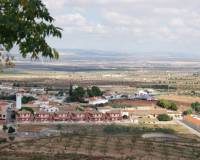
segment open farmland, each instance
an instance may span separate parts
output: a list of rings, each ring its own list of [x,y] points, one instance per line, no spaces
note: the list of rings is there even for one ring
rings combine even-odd
[[[0,81],[9,81],[13,82],[18,83],[22,86],[31,84],[44,87],[52,86],[61,88],[69,86],[70,83],[77,84],[85,86],[95,85],[99,85],[108,90],[129,92],[134,91],[138,88],[150,88],[155,89],[163,93],[167,93],[169,92],[173,94],[199,96],[200,82],[200,77],[198,72],[193,71],[181,70],[176,70],[176,69],[168,71],[169,70],[161,70],[157,68],[153,69],[143,68],[135,68],[133,69],[128,69],[117,71],[107,71],[83,72],[79,71],[75,72],[68,72],[34,71],[21,72],[16,74],[8,73],[4,73],[0,75]]]
[[[161,99],[165,99],[178,102],[181,102],[189,105],[194,102],[200,102],[200,97],[196,97],[186,96],[170,95],[163,95],[158,97]]]
[[[191,135],[180,126],[168,126],[170,129],[159,129],[159,126],[143,126],[143,128],[136,128],[129,126],[103,126],[97,125],[93,126],[87,125],[65,125],[60,131],[60,135],[56,136],[44,137],[40,137],[36,139],[31,139],[31,138],[22,140],[17,138],[14,142],[7,143],[0,145],[0,153],[2,156],[0,158],[2,160],[6,157],[10,160],[17,159],[32,160],[37,158],[44,159],[52,160],[59,157],[59,159],[68,160],[82,159],[85,160],[101,159],[116,160],[127,160],[136,159],[140,160],[153,159],[157,160],[164,159],[172,160],[183,159],[181,160],[200,159],[200,144],[198,140],[192,135]],[[142,138],[141,136],[145,133],[155,133],[159,130],[160,130],[160,133],[167,133],[175,136],[178,138],[168,138],[170,137],[162,138]],[[25,127],[27,129],[23,124],[21,127]],[[154,131],[151,129],[154,128]]]

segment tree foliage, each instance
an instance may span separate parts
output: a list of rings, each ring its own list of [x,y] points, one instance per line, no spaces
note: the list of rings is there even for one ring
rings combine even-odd
[[[199,102],[195,102],[191,104],[192,109],[196,112],[200,113],[200,103]]]
[[[54,19],[50,15],[48,10],[41,0],[0,0],[0,43],[8,52],[15,45],[19,46],[20,52],[24,58],[31,52],[31,58],[36,59],[41,55],[45,57],[54,58],[58,58],[59,56],[57,51],[49,46],[46,41],[46,38],[49,36],[57,37],[61,38],[61,28],[57,27],[53,25]]]
[[[102,95],[102,92],[99,87],[95,86],[94,87],[93,85],[91,89],[87,88],[87,93],[89,97],[100,96]]]
[[[157,119],[160,121],[171,121],[172,120],[172,116],[171,118],[168,114],[161,114],[157,116]]]
[[[8,129],[8,133],[14,133],[15,131],[15,127],[14,129],[11,125]]]
[[[70,100],[73,101],[83,102],[84,101],[85,91],[83,87],[77,87],[77,88],[73,90],[71,97],[70,95]]]
[[[0,100],[9,100],[16,101],[16,95],[7,95],[1,94],[0,96]]]
[[[189,110],[185,110],[183,113],[183,115],[191,115],[192,113],[192,109],[187,109]]]
[[[175,110],[175,112],[178,108],[177,105],[173,102],[166,100],[162,99],[158,101],[157,104],[159,106],[163,108],[170,109],[171,110]]]
[[[69,91],[69,96],[72,96],[73,92],[73,88],[72,84],[70,84]]]
[[[23,96],[22,99],[22,103],[25,104],[34,100],[35,100],[37,99],[31,96]]]
[[[4,132],[9,128],[5,125],[3,125],[3,128],[2,128]]]
[[[23,107],[19,110],[22,111],[24,110],[30,112],[32,114],[34,114],[34,110],[32,108],[28,107]]]

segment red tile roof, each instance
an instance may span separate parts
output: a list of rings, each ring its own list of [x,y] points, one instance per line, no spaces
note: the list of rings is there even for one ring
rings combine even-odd
[[[200,126],[200,118],[198,119],[195,117],[188,115],[190,116],[185,116],[184,119],[185,120],[194,124]]]

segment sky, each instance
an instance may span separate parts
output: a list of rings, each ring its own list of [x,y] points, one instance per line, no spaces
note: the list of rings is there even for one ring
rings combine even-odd
[[[55,19],[55,24],[63,29],[63,35],[62,39],[53,39],[51,38],[47,41],[54,47],[58,49],[72,48],[77,49],[90,49],[110,51],[125,52],[133,53],[138,52],[164,52],[187,53],[189,54],[194,53],[199,53],[200,47],[200,0],[43,0],[52,15]]]

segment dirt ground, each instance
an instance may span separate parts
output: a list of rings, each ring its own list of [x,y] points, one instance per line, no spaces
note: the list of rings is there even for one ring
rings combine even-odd
[[[40,160],[80,160],[101,160],[105,159],[112,160],[130,160],[134,159],[141,160],[151,160],[149,159],[158,160],[162,159],[175,160],[179,159],[184,160],[195,160],[200,158],[200,142],[197,138],[192,135],[186,134],[181,134],[181,132],[177,132],[178,139],[162,138],[142,138],[140,134],[129,133],[111,134],[106,133],[102,132],[103,126],[90,126],[70,125],[66,125],[68,126],[63,126],[63,130],[72,130],[76,132],[65,134],[61,132],[60,136],[43,137],[35,139],[31,139],[18,140],[3,144],[0,144],[0,160],[6,160],[2,158],[11,158],[7,160],[36,160],[35,156],[37,155]],[[81,130],[85,132],[77,133]],[[86,126],[87,130],[88,131],[84,131]],[[174,128],[178,128],[175,125]]]
[[[190,104],[194,102],[200,102],[200,97],[196,97],[186,96],[172,95],[163,95],[158,97],[160,98],[158,99],[166,99],[174,101],[181,102],[186,104]]]
[[[184,111],[190,108],[191,107],[191,103],[196,102],[200,102],[200,97],[183,96],[176,95],[164,95],[157,97],[160,99],[165,99],[173,101],[176,103],[180,111]]]
[[[138,100],[116,100],[112,101],[112,104],[115,105],[115,104],[118,105],[133,106],[137,107],[140,106],[155,106],[157,102],[158,101],[152,101]]]

